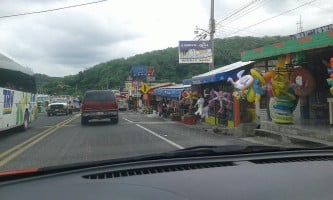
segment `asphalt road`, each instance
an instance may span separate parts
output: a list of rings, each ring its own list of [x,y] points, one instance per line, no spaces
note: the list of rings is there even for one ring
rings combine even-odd
[[[109,121],[93,121],[87,126],[80,125],[80,114],[76,113],[68,116],[58,116],[48,117],[42,113],[27,132],[9,131],[0,134],[0,171],[46,166],[53,166],[81,162],[110,159],[170,151],[200,145],[215,145],[242,144],[246,145],[250,143],[240,139],[225,135],[219,135],[209,131],[206,127],[186,125],[182,123],[148,116],[139,113],[129,112],[120,112],[120,119],[118,124],[110,124]]]

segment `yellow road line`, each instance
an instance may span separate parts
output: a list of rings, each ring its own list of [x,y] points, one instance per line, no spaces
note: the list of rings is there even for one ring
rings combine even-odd
[[[77,115],[73,117],[65,120],[48,129],[21,143],[4,152],[0,154],[0,159],[2,159],[0,162],[0,167],[5,165],[6,164],[10,161],[18,156],[37,143],[46,137],[60,128],[65,126],[72,121],[78,118],[79,116],[77,116]]]

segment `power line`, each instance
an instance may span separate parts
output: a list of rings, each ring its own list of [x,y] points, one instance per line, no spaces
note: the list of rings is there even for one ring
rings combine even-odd
[[[282,15],[286,14],[295,10],[299,8],[309,4],[318,0],[311,0],[311,1],[304,3],[296,7],[289,10],[284,11],[279,14],[272,17],[267,18],[263,20],[248,26],[240,29],[240,30],[234,32],[226,36],[227,37],[231,35],[247,29],[260,24],[267,21],[271,20]]]
[[[242,6],[238,9],[234,9],[231,13],[232,14],[227,15],[227,16],[220,20],[216,23],[217,25],[224,21],[228,20],[230,18],[240,12],[244,9],[251,5],[252,4],[258,1],[261,1],[259,0],[252,0],[252,1]]]
[[[217,30],[217,35],[222,35],[223,33],[226,34],[231,34],[229,33],[236,31],[234,30],[238,31],[239,30],[241,32],[246,32],[250,34],[254,34],[256,35],[263,36],[263,34],[262,33],[254,32],[255,31],[241,30],[241,29],[229,26],[226,26],[224,25],[220,28],[222,29]]]
[[[224,25],[230,24],[230,23],[235,21],[239,19],[256,10],[263,6],[269,1],[266,0],[262,0],[264,1],[258,2],[259,3],[252,5],[254,6],[249,7],[245,10],[232,18],[224,23]]]
[[[242,6],[238,9],[236,10],[231,14],[225,17],[217,22],[217,25],[221,24],[223,22],[229,21],[230,24],[230,21],[234,21],[239,18],[254,10],[255,10],[263,5],[267,0],[252,0],[252,1]],[[243,13],[246,12],[245,14]]]
[[[85,6],[88,5],[95,4],[107,1],[109,0],[100,0],[98,1],[90,2],[79,4],[68,6],[61,7],[57,8],[44,10],[38,11],[29,12],[16,14],[0,16],[0,19],[7,18],[22,16],[29,15],[38,14],[43,13],[56,11],[61,10],[77,7]]]
[[[235,21],[256,10],[263,6],[271,0],[252,0],[251,2],[239,8],[237,11],[230,15],[219,21],[217,25],[217,30],[226,27],[225,25],[229,24],[234,21]],[[223,21],[223,26],[222,24]]]

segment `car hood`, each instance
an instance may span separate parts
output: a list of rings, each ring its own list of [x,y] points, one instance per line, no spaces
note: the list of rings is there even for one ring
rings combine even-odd
[[[66,103],[62,103],[58,102],[60,103],[50,103],[49,106],[56,105],[62,105],[66,106],[68,104]]]

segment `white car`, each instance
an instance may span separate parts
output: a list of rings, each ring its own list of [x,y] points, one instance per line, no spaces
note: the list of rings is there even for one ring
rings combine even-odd
[[[72,110],[70,106],[71,102],[68,100],[64,98],[55,98],[51,100],[51,102],[48,106],[47,111],[47,115],[50,116],[60,114],[66,114],[64,115],[72,114]]]

